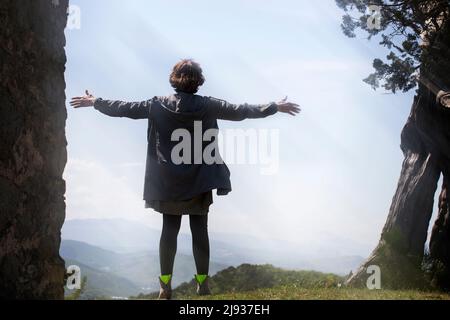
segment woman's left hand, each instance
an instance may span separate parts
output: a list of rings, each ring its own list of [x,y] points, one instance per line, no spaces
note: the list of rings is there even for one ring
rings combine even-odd
[[[302,111],[299,105],[294,103],[288,102],[287,100],[288,98],[287,97],[281,101],[278,104],[277,102],[278,111],[282,113],[286,113],[291,115],[294,116],[295,116]]]

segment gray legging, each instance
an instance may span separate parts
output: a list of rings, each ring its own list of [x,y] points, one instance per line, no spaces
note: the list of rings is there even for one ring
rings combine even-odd
[[[190,225],[192,236],[193,248],[193,252],[197,270],[197,274],[202,275],[209,275],[209,268],[210,250],[208,232],[208,215],[190,215]],[[160,257],[161,275],[169,275],[173,274],[174,261],[177,249],[177,238],[181,224],[182,216],[174,215],[169,215],[163,214],[163,226],[160,243]]]

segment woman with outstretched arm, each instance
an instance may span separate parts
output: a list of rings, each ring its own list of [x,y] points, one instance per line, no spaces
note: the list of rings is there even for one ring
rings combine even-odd
[[[160,246],[160,257],[161,275],[159,279],[160,285],[160,299],[171,299],[172,293],[171,282],[177,246],[177,238],[183,215],[189,215],[193,244],[193,251],[197,272],[195,279],[197,283],[197,294],[202,295],[210,294],[208,283],[210,250],[207,224],[209,208],[213,201],[212,191],[217,190],[217,195],[227,195],[231,190],[230,173],[223,160],[212,164],[197,160],[203,157],[203,151],[193,147],[191,152],[183,151],[183,160],[195,159],[191,161],[175,161],[173,150],[179,142],[173,140],[173,133],[180,129],[192,134],[196,125],[200,122],[203,133],[212,129],[218,130],[217,120],[241,121],[247,119],[265,118],[279,112],[294,116],[300,112],[299,106],[284,99],[280,102],[260,105],[241,104],[235,105],[219,99],[201,96],[196,94],[205,81],[200,65],[192,60],[182,60],[174,67],[169,81],[176,92],[172,95],[154,98],[140,102],[127,102],[106,100],[96,98],[87,91],[85,96],[72,98],[71,105],[75,108],[91,107],[111,117],[124,117],[134,119],[147,119],[149,123],[148,130],[148,145],[144,189],[145,208],[151,208],[163,215],[163,225]]]

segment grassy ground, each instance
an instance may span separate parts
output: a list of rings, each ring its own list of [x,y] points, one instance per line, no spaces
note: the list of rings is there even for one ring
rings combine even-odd
[[[345,281],[344,277],[332,274],[327,274],[311,271],[291,271],[278,268],[268,265],[256,265],[244,264],[238,267],[231,267],[224,270],[211,277],[209,283],[214,295],[200,298],[204,300],[329,300],[450,300],[450,295],[442,292],[437,292],[414,290],[379,290],[357,289],[339,286]],[[181,285],[174,290],[174,300],[194,300],[199,299],[195,292],[196,284],[193,279],[192,281]],[[146,295],[140,295],[134,299],[152,300],[158,298],[158,292]]]
[[[325,288],[311,289],[297,288],[293,286],[282,286],[277,288],[265,289],[260,289],[255,291],[239,293],[230,293],[212,296],[200,299],[209,300],[450,300],[450,294],[436,292],[406,291],[380,290],[355,289],[345,288]],[[185,297],[187,298],[198,299],[198,297]]]

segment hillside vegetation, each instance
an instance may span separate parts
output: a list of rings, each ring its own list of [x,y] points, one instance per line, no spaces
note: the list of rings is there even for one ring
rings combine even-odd
[[[214,295],[243,293],[261,289],[273,288],[281,286],[293,285],[300,288],[331,288],[336,287],[343,281],[342,277],[332,274],[328,274],[312,271],[289,271],[269,265],[256,265],[244,264],[236,268],[231,267],[219,272],[214,276],[210,278],[210,284],[211,290]],[[182,284],[173,290],[175,298],[185,299],[196,298],[195,289],[197,288],[193,279],[191,282]],[[141,295],[137,298],[146,299],[152,299],[157,298],[158,293],[153,293],[148,295]]]
[[[339,276],[312,271],[288,271],[268,265],[253,265],[245,264],[236,268],[231,267],[218,273],[210,279],[210,284],[213,295],[208,297],[198,297],[195,293],[195,281],[184,283],[174,290],[174,299],[235,300],[377,300],[381,299],[388,300],[450,300],[450,295],[438,292],[427,292],[411,290],[406,291],[355,289],[340,286],[345,279]],[[146,295],[139,295],[136,299],[157,299],[157,293]]]
[[[194,299],[215,300],[450,300],[450,295],[438,292],[427,292],[410,290],[406,291],[388,290],[374,290],[362,289],[340,288],[300,288],[294,285],[287,285],[285,286],[239,293],[226,293],[204,298],[196,297]]]

